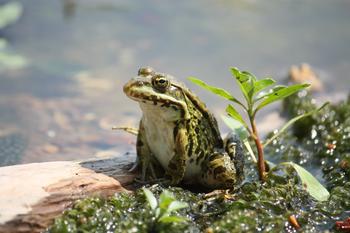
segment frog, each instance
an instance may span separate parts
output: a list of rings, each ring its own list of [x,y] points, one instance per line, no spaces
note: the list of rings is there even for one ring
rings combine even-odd
[[[244,177],[243,173],[244,163],[242,144],[238,136],[233,132],[229,133],[226,138],[222,139],[216,119],[203,102],[190,90],[182,83],[172,76],[168,74],[156,72],[153,68],[146,66],[139,69],[138,74],[124,85],[123,90],[127,97],[139,103],[142,113],[136,143],[136,151],[137,157],[135,165],[141,169],[139,181],[144,182],[155,180],[160,180],[167,184],[176,186],[181,184],[196,185],[211,189],[229,189],[237,187],[242,181]]]

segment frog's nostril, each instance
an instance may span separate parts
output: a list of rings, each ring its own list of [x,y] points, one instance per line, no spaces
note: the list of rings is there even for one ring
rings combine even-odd
[[[138,75],[141,76],[146,76],[154,74],[154,69],[151,67],[147,66],[145,67],[141,67],[138,71]]]

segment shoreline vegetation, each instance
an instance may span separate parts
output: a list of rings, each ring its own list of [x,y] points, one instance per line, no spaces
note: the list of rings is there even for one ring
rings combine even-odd
[[[155,213],[149,198],[146,198],[144,189],[139,189],[132,195],[120,193],[108,199],[94,197],[80,200],[69,210],[65,211],[61,217],[57,218],[47,232],[68,232],[85,231],[106,232],[110,231],[119,232],[131,231],[142,232],[234,232],[250,231],[294,232],[300,229],[304,232],[318,232],[323,231],[336,232],[346,229],[350,206],[350,155],[349,151],[350,127],[350,98],[339,103],[326,105],[320,110],[315,105],[311,94],[305,91],[290,96],[283,101],[283,115],[290,119],[302,114],[313,112],[293,124],[276,138],[265,149],[266,159],[274,164],[279,164],[266,172],[266,181],[261,183],[256,172],[256,165],[247,154],[245,173],[246,179],[238,190],[210,196],[203,193],[191,192],[178,187],[162,187],[158,185],[147,186],[149,192],[153,193],[154,197],[153,203],[162,203],[161,193],[165,190],[172,195],[171,200],[182,203],[181,207],[171,213],[175,220],[155,223]],[[326,199],[319,200],[310,192],[309,188],[294,166],[283,164],[286,160],[301,165],[306,168],[321,181],[324,186],[329,192]],[[184,217],[189,220],[177,221],[178,217]],[[267,137],[271,137],[275,134],[271,132]]]

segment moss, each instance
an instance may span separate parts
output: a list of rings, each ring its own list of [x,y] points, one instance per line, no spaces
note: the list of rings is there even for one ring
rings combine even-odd
[[[96,198],[89,198],[79,201],[69,210],[63,213],[48,230],[48,232],[258,232],[318,232],[327,231],[334,232],[335,222],[349,217],[350,197],[350,99],[338,104],[329,106],[320,113],[304,119],[276,140],[266,150],[267,159],[277,164],[281,162],[292,161],[305,167],[320,179],[326,186],[330,192],[330,198],[324,202],[318,202],[305,191],[295,171],[285,166],[277,166],[272,169],[266,183],[262,184],[257,181],[255,167],[251,161],[247,161],[245,171],[247,179],[239,189],[229,195],[219,195],[209,198],[201,193],[195,193],[176,187],[168,187],[169,191],[174,193],[176,199],[188,203],[189,208],[179,210],[175,213],[180,216],[185,216],[190,220],[184,223],[170,223],[164,224],[156,223],[152,212],[141,190],[137,190],[134,195],[124,194],[119,194],[108,199]],[[285,102],[286,112],[289,117],[314,109],[312,97],[307,94],[302,97],[298,96],[292,96]],[[158,197],[164,188],[158,185],[149,188]],[[298,230],[290,221],[293,215],[302,229]]]
[[[265,232],[295,232],[295,227],[288,221],[291,214],[296,217],[304,232],[317,232],[328,229],[333,229],[335,220],[346,216],[346,212],[350,207],[350,182],[343,186],[334,188],[328,201],[324,202],[317,202],[306,192],[302,188],[295,172],[287,168],[274,169],[265,185],[255,182],[245,183],[234,196],[234,200],[222,198],[207,199],[204,194],[195,194],[180,188],[169,188],[175,195],[177,199],[189,203],[190,207],[176,213],[181,216],[186,216],[190,221],[185,223],[155,224],[152,212],[143,194],[139,189],[134,195],[120,194],[108,199],[96,198],[89,198],[77,202],[72,209],[65,212],[60,218],[56,219],[54,224],[47,232],[60,232],[200,232],[213,230],[215,232],[254,232],[259,230]],[[157,185],[150,188],[157,197],[164,188]]]
[[[285,133],[274,142],[272,146],[266,148],[266,152],[271,160],[276,163],[283,161],[293,161],[307,168],[320,178],[325,180],[326,187],[330,189],[336,186],[343,185],[350,180],[350,95],[347,100],[335,105],[330,105],[325,108],[319,113],[301,120],[294,125],[291,130]],[[287,106],[286,112],[292,117],[298,114],[312,110],[315,108],[312,97],[308,94],[301,98],[296,95],[287,99],[284,105]]]

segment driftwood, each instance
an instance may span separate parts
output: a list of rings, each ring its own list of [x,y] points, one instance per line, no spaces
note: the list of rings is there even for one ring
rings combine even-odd
[[[71,162],[67,161],[59,162],[34,163],[30,164],[18,165],[0,168],[0,232],[40,232],[44,230],[52,223],[54,218],[60,215],[64,210],[68,208],[78,199],[95,195],[107,197],[112,195],[117,192],[127,192],[134,178],[134,174],[129,173],[128,170],[134,158],[129,155],[102,160],[95,160],[80,162]]]

